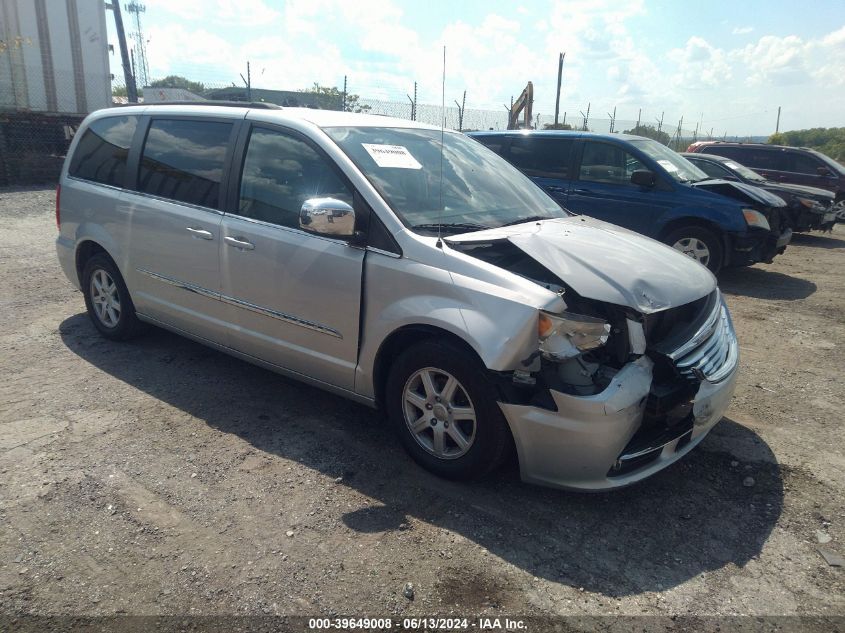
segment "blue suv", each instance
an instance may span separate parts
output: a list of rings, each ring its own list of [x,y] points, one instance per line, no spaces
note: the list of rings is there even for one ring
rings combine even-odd
[[[784,202],[778,197],[754,186],[712,178],[678,154],[652,139],[629,135],[552,131],[514,131],[510,132],[474,132],[469,135],[513,164],[531,178],[562,206],[569,210],[613,223],[657,239],[683,252],[716,272],[723,267],[749,265],[759,262],[770,263],[775,255],[784,251],[791,238]]]

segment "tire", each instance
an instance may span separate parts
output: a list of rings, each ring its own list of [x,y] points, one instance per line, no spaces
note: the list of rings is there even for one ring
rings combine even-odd
[[[719,237],[711,231],[697,226],[688,226],[673,230],[665,236],[662,241],[672,247],[699,261],[715,274],[721,269],[724,263],[724,255],[722,243]],[[706,260],[693,254],[695,252],[702,253],[701,246],[707,251]]]
[[[409,454],[422,467],[443,478],[464,480],[478,478],[494,470],[504,460],[512,441],[507,423],[497,403],[499,399],[496,388],[486,377],[486,370],[475,357],[455,344],[437,339],[431,339],[413,345],[396,358],[391,368],[385,389],[385,407],[389,418]],[[413,433],[407,420],[417,420],[421,424],[419,433]],[[449,377],[458,382],[448,399]],[[414,393],[420,396],[413,403],[405,397]],[[474,411],[474,423],[470,423],[468,410]],[[469,444],[463,447],[457,439],[461,437]],[[431,378],[428,390],[424,372]],[[443,438],[438,445],[436,438],[437,433]]]
[[[143,325],[137,318],[133,302],[123,279],[113,261],[104,253],[97,253],[86,261],[82,275],[82,289],[88,314],[97,330],[106,338],[113,340],[128,340],[138,335],[143,329]]]

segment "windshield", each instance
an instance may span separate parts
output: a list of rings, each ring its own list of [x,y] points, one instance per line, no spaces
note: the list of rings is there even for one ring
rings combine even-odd
[[[727,168],[738,174],[743,178],[747,180],[764,182],[766,179],[761,176],[757,173],[749,168],[733,161],[728,160],[723,163]]]
[[[441,131],[409,128],[333,127],[324,130],[351,159],[380,193],[405,225],[418,230],[436,233],[438,222],[447,230],[464,232],[502,226],[529,220],[567,217],[568,213],[562,209],[533,182],[499,156],[476,141],[457,133],[445,132],[442,162],[442,187],[440,182],[441,166]]]
[[[671,177],[679,182],[695,182],[709,178],[707,174],[680,155],[654,140],[649,139],[633,140],[630,143],[660,164]]]

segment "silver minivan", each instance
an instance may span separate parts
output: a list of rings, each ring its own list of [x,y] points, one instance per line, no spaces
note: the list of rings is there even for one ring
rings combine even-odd
[[[127,339],[153,323],[249,361],[385,411],[414,460],[442,477],[471,478],[490,472],[514,449],[524,481],[572,489],[599,490],[627,485],[655,473],[689,452],[722,417],[735,387],[739,351],[729,312],[709,270],[673,249],[616,226],[565,211],[519,171],[485,147],[463,135],[404,120],[358,114],[249,105],[184,104],[114,108],[93,113],[81,125],[70,148],[57,191],[58,258],[67,276],[81,291],[94,326],[108,339]]]

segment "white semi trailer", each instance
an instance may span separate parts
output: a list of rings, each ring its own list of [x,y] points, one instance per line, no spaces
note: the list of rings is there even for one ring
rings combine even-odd
[[[101,0],[0,0],[0,110],[72,114],[85,114],[111,105],[111,80],[106,26],[105,3]]]

